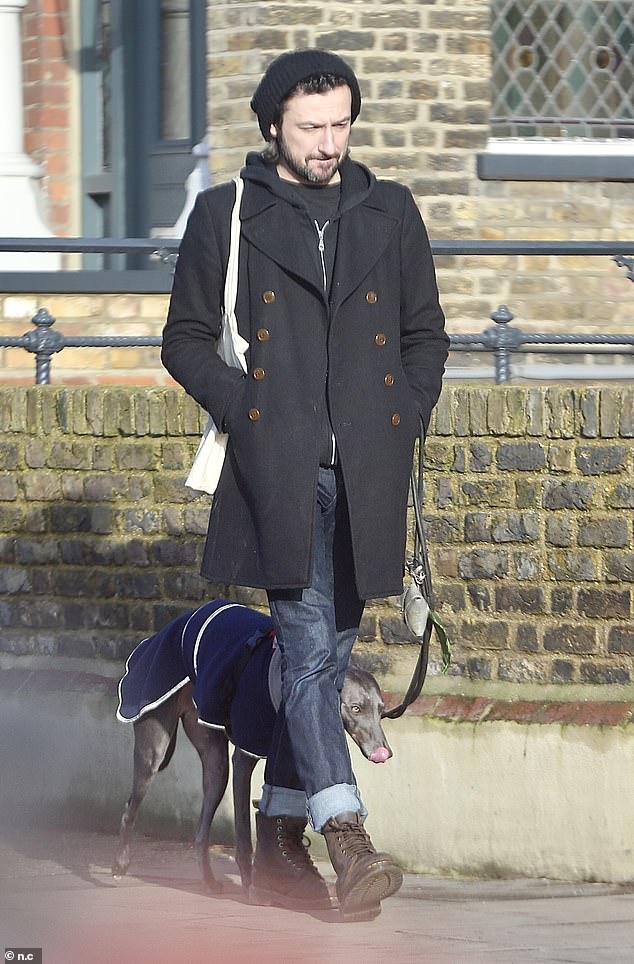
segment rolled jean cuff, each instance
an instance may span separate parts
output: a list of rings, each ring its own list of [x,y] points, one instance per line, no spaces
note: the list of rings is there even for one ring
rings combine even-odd
[[[355,785],[345,784],[338,784],[333,786],[327,787],[308,798],[308,814],[311,826],[315,831],[320,832],[329,819],[345,812],[359,813],[362,820],[366,819],[368,812],[364,806],[358,789]]]
[[[307,813],[307,799],[304,791],[264,784],[262,788],[262,795],[258,805],[259,812],[265,816],[287,816],[306,819]]]

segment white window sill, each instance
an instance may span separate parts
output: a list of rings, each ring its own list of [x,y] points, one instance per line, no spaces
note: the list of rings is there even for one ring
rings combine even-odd
[[[634,139],[623,139],[606,141],[588,139],[496,138],[489,140],[486,150],[477,156],[477,175],[484,180],[555,180],[634,181]]]

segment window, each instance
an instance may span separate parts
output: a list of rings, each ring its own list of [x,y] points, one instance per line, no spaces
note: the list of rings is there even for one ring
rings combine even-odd
[[[628,180],[634,178],[634,3],[630,0],[491,0],[491,81],[492,85],[491,138],[487,157],[482,155],[479,171],[481,176],[559,176],[566,180],[578,177]]]
[[[161,140],[166,141],[189,140],[191,121],[191,62],[189,5],[188,0],[161,0],[160,7],[160,75],[161,91],[159,127]]]

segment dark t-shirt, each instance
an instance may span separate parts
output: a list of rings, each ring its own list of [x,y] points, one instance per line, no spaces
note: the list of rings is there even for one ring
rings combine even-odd
[[[293,184],[294,190],[307,208],[312,219],[317,221],[321,227],[326,221],[333,221],[338,214],[341,191],[341,183],[336,183],[322,186],[309,184]]]
[[[299,200],[301,204],[307,211],[312,230],[311,242],[314,242],[314,250],[316,258],[320,261],[318,251],[319,237],[315,221],[321,230],[327,222],[327,226],[323,232],[324,246],[324,255],[327,283],[326,288],[330,291],[336,252],[338,229],[338,215],[341,192],[341,186],[340,182],[323,186],[290,182],[280,179],[280,185],[283,185],[283,192],[287,192],[295,201]]]

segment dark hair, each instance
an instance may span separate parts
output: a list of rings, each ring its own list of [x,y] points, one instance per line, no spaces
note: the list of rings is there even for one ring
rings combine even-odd
[[[340,87],[349,85],[346,79],[331,73],[315,74],[301,81],[291,89],[281,102],[270,123],[279,128],[281,125],[286,104],[289,99],[299,93],[310,94],[322,94]],[[276,138],[272,138],[266,145],[262,152],[262,156],[267,162],[276,163],[279,159],[279,151]]]

